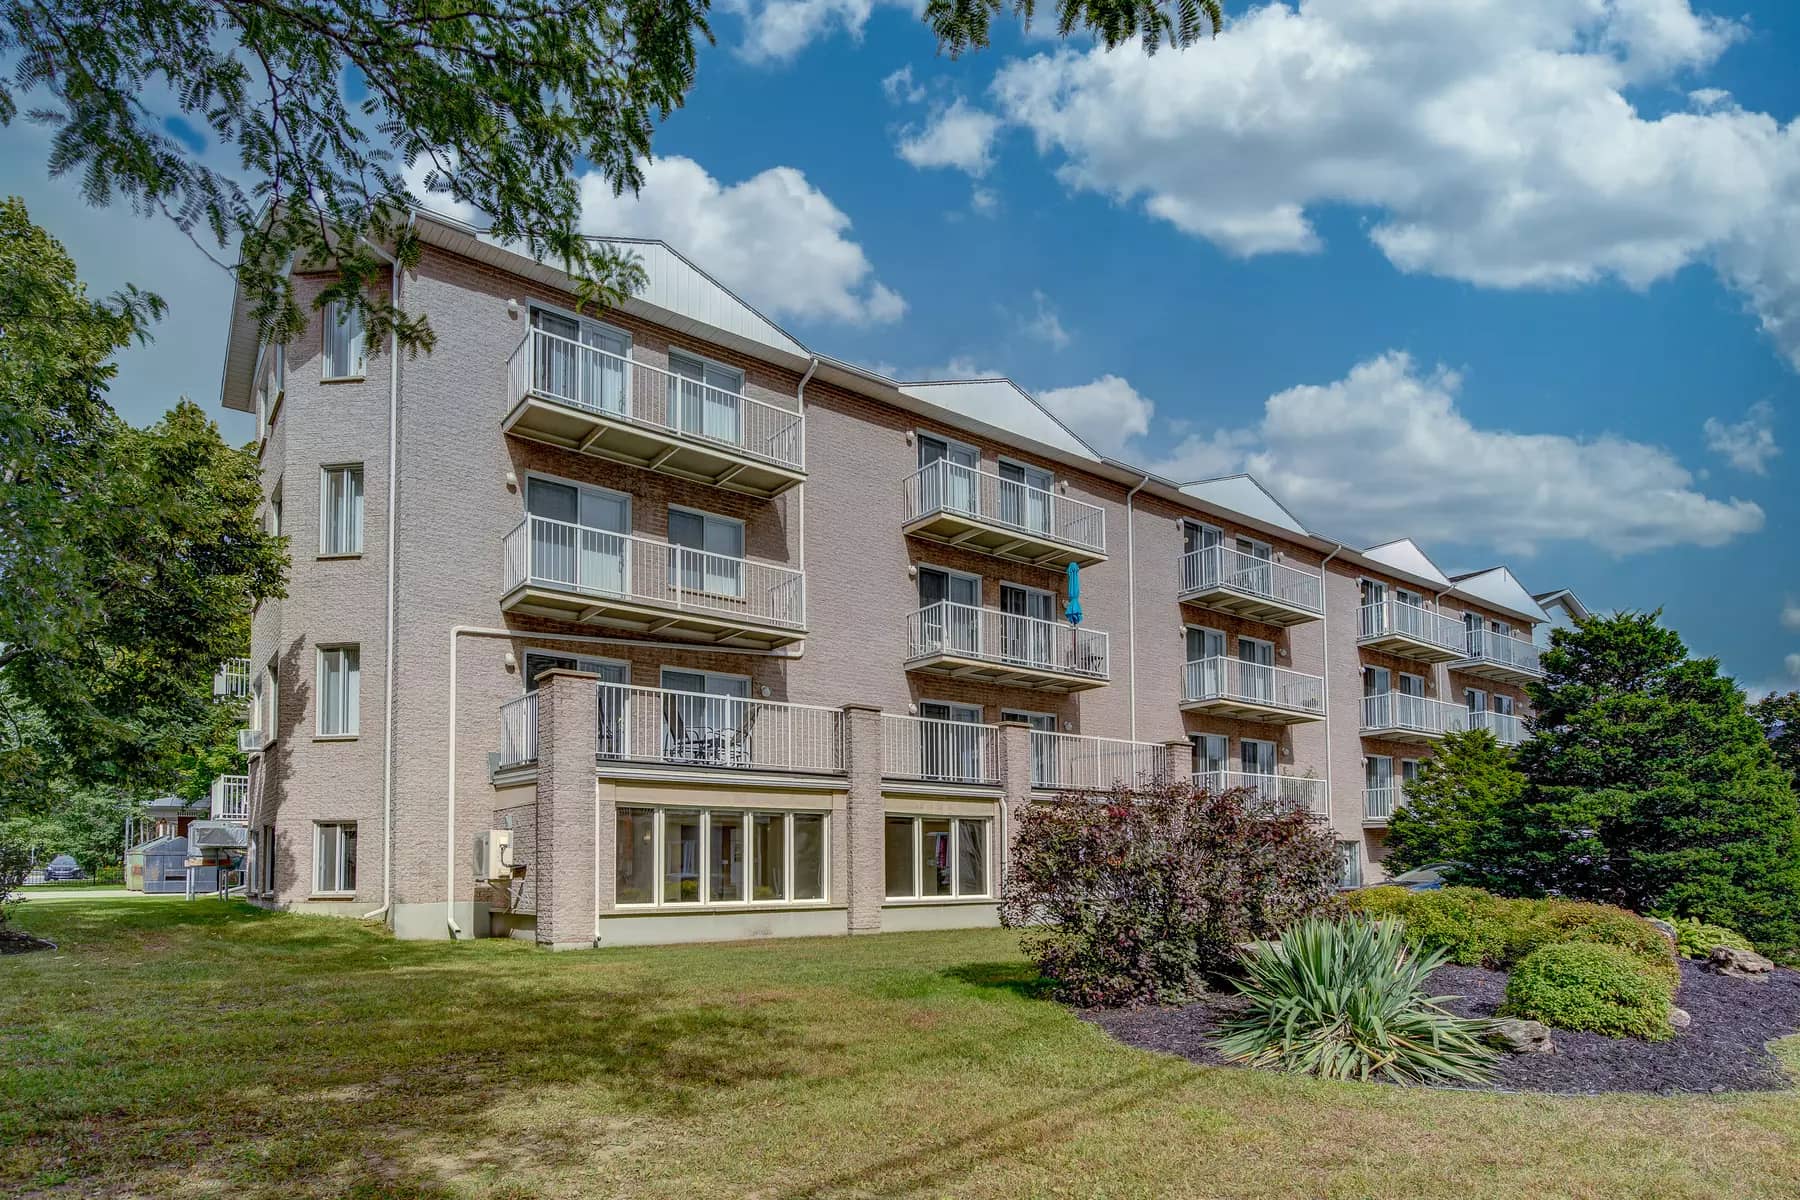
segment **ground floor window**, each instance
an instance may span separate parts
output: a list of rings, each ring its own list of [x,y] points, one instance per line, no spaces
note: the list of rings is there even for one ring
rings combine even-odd
[[[357,832],[355,823],[321,823],[316,826],[315,878],[314,891],[321,894],[352,893],[356,890],[356,854]]]
[[[1356,841],[1338,842],[1340,862],[1338,883],[1340,888],[1356,888],[1362,885],[1361,847]]]
[[[991,821],[986,818],[961,818],[918,816],[888,816],[885,825],[885,893],[888,899],[921,899],[987,897],[990,893],[987,863]]]
[[[827,813],[717,809],[619,807],[616,816],[616,904],[621,905],[723,905],[757,903],[814,903],[827,900]]]
[[[273,824],[264,824],[256,840],[255,855],[255,874],[258,891],[266,894],[275,892],[275,833]]]

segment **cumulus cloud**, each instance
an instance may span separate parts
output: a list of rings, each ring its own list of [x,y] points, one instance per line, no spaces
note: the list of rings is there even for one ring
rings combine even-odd
[[[1001,123],[997,116],[969,105],[964,98],[958,97],[949,104],[936,109],[922,126],[909,126],[902,130],[896,149],[902,159],[918,168],[954,168],[979,179],[992,165],[992,147]]]
[[[905,65],[883,78],[882,88],[889,101],[896,103],[921,103],[926,97],[926,89],[914,80],[911,65]]]
[[[1710,264],[1742,297],[1782,352],[1800,368],[1800,124],[1741,109],[1720,88],[1695,88],[1688,109],[1646,119],[1626,95],[1706,69],[1743,32],[1740,25],[1695,11],[1688,0],[1382,0],[1296,0],[1251,8],[1220,37],[1187,51],[1061,50],[1007,63],[994,81],[993,96],[1001,116],[1030,131],[1068,186],[1142,204],[1150,214],[1237,255],[1317,251],[1323,243],[1310,214],[1323,205],[1350,205],[1374,212],[1368,235],[1397,267],[1501,288],[1574,286],[1611,278],[1640,289],[1695,262]]]
[[[1703,424],[1703,432],[1708,449],[1723,456],[1735,469],[1757,475],[1766,474],[1768,461],[1781,453],[1773,432],[1774,408],[1766,401],[1752,405],[1740,422],[1727,424],[1715,418],[1708,418]]]
[[[773,316],[837,320],[855,324],[891,323],[907,311],[903,298],[873,277],[873,268],[861,246],[849,237],[851,222],[800,170],[775,166],[738,183],[723,184],[690,158],[671,156],[644,163],[645,184],[637,195],[615,196],[605,180],[591,173],[580,180],[583,233],[604,236],[638,236],[664,239]]]
[[[1790,596],[1786,600],[1780,615],[1781,625],[1790,630],[1800,631],[1800,601]]]
[[[1059,316],[1043,292],[1034,290],[1032,294],[1035,311],[1021,322],[1021,327],[1027,335],[1044,342],[1057,349],[1065,347],[1072,338],[1061,322]]]
[[[1092,447],[1104,454],[1116,457],[1124,453],[1128,442],[1147,433],[1154,408],[1152,403],[1140,394],[1123,378],[1108,373],[1089,383],[1038,392],[1038,401]]]
[[[724,0],[718,7],[739,17],[743,24],[743,39],[734,49],[741,58],[757,64],[788,64],[813,42],[841,34],[859,41],[878,0]],[[882,0],[889,5],[919,10],[918,0]]]

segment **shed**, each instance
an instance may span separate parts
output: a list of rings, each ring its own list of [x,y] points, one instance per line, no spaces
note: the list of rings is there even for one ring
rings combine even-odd
[[[189,854],[187,837],[167,836],[147,843],[131,851],[129,868],[134,880],[141,877],[141,888],[147,894],[187,892],[189,867],[185,864]],[[216,889],[216,868],[212,867],[193,868],[195,892]]]

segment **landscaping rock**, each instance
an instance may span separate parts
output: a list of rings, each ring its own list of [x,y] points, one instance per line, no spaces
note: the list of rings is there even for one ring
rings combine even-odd
[[[1692,1023],[1692,1017],[1686,1010],[1674,1006],[1670,1006],[1668,1018],[1671,1027],[1679,1030],[1688,1028]]]
[[[1733,978],[1742,978],[1757,982],[1766,982],[1775,965],[1770,959],[1754,952],[1719,945],[1711,950],[1706,963],[1717,974]]]
[[[1552,1053],[1555,1048],[1551,1040],[1549,1028],[1539,1021],[1507,1018],[1499,1020],[1485,1037],[1488,1042],[1513,1054]]]
[[[1672,947],[1678,944],[1678,932],[1672,924],[1659,918],[1647,917],[1646,920],[1669,940]]]

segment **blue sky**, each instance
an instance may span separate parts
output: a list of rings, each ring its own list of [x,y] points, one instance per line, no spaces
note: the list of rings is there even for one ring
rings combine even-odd
[[[1800,687],[1800,569],[1793,441],[1800,372],[1800,12],[1770,2],[1712,11],[1684,0],[1321,0],[1244,10],[1216,42],[1149,60],[999,28],[994,48],[953,62],[940,56],[912,8],[854,0],[734,0],[719,9],[691,102],[660,131],[648,189],[634,202],[590,191],[589,231],[663,235],[819,350],[909,377],[994,371],[1014,376],[1104,450],[1183,478],[1250,468],[1320,532],[1368,542],[1411,534],[1449,571],[1507,561],[1534,590],[1570,585],[1593,607],[1664,608],[1669,621],[1751,687]],[[71,186],[42,180],[43,134],[18,125],[0,132],[0,169],[103,290],[129,279],[163,292],[175,309],[152,348],[126,352],[114,401],[145,421],[183,392],[215,408],[228,282],[166,226],[81,207]]]

